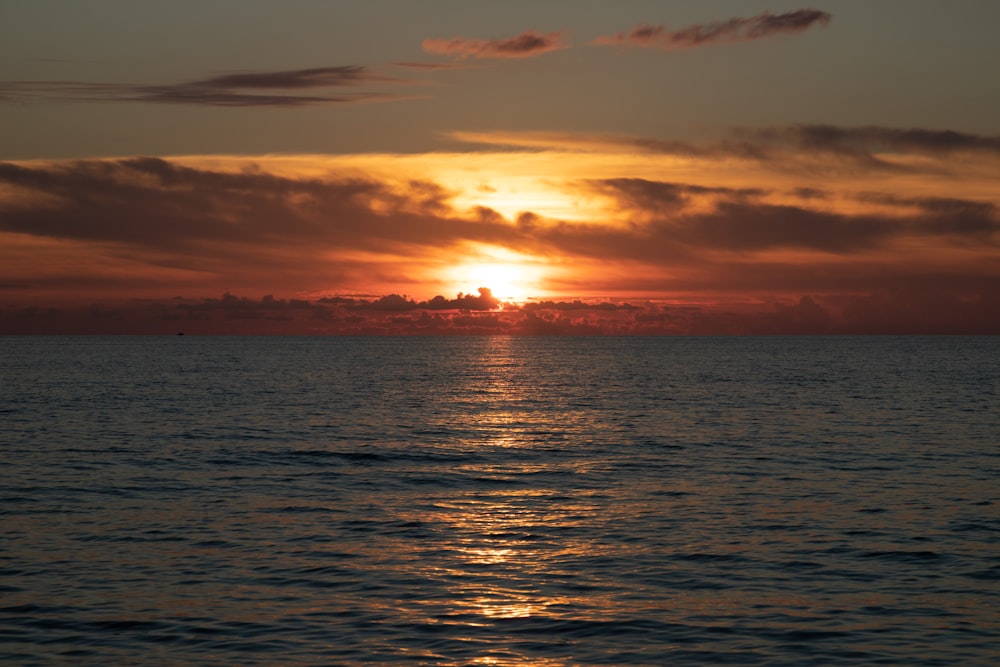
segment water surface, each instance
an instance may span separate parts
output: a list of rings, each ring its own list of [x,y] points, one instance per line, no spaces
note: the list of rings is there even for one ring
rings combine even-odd
[[[1000,650],[1000,447],[1000,338],[205,338],[189,337],[0,338],[0,659],[4,664],[399,665],[995,664]]]

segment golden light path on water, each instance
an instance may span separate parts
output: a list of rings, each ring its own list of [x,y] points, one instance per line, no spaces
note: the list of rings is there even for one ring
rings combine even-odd
[[[508,488],[522,479],[544,479],[557,467],[524,461],[511,464],[468,463],[462,466],[461,474],[478,480],[477,488],[451,494],[435,503],[434,512],[441,524],[441,550],[447,557],[433,559],[432,564],[420,567],[422,576],[441,583],[446,597],[422,601],[426,611],[424,622],[469,628],[471,642],[474,631],[502,627],[502,623],[536,619],[544,624],[569,619],[598,620],[602,611],[614,606],[613,597],[583,585],[574,595],[548,581],[573,581],[577,575],[572,563],[592,556],[592,542],[573,535],[601,508],[584,493],[569,499],[558,490],[533,483],[529,488]],[[468,445],[486,449],[531,449],[538,445],[525,435],[532,430],[532,407],[515,342],[505,337],[492,337],[484,343],[478,373],[465,377],[457,394],[465,399],[478,437]],[[484,646],[484,654],[460,664],[502,666],[556,667],[573,663],[563,660],[531,656],[515,651],[500,654]],[[561,472],[568,475],[579,473],[570,462]],[[554,541],[553,534],[563,534],[563,538]]]

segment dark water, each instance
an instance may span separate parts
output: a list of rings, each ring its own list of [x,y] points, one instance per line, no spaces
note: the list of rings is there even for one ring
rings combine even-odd
[[[1000,338],[515,338],[147,338],[0,338],[0,663],[7,665],[495,665],[838,664],[989,665],[1000,659]]]

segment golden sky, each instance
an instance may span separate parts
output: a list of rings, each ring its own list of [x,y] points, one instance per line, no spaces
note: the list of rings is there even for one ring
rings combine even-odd
[[[999,58],[986,20],[1000,18],[996,5],[961,1],[939,11],[907,2],[754,5],[743,2],[586,4],[548,3],[444,3],[423,5],[385,1],[361,5],[179,4],[174,11],[199,21],[168,19],[160,9],[109,2],[81,16],[73,2],[12,3],[0,34],[0,119],[7,135],[0,147],[0,332],[162,332],[198,320],[209,332],[358,333],[565,333],[1000,332],[1000,187],[1000,92],[986,83]]]

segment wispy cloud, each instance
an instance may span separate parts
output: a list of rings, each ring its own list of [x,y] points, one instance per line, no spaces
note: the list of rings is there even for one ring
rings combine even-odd
[[[782,34],[798,33],[815,26],[829,24],[833,17],[827,12],[811,9],[803,9],[779,14],[765,12],[749,18],[736,17],[726,20],[692,25],[672,31],[665,25],[640,24],[628,31],[595,38],[590,44],[605,46],[629,46],[669,50],[690,49],[713,44],[752,41]]]
[[[766,167],[781,171],[920,172],[948,173],[955,166],[947,158],[957,154],[976,154],[993,159],[1000,157],[1000,137],[924,128],[894,128],[878,126],[849,127],[828,125],[789,125],[760,128],[730,128],[719,138],[700,140],[677,140],[616,134],[595,133],[491,131],[470,132],[454,131],[446,135],[459,142],[535,151],[616,152],[669,155],[692,159],[717,160],[729,158],[752,161]],[[931,159],[917,161],[902,159],[912,156]]]
[[[409,61],[392,62],[392,65],[403,68],[430,71],[446,71],[472,69],[478,66],[465,63],[455,62],[438,63]]]
[[[558,31],[543,34],[530,30],[513,37],[487,40],[461,37],[457,36],[451,39],[435,38],[425,39],[422,44],[423,50],[429,53],[467,58],[471,57],[476,58],[509,59],[533,57],[557,50],[566,48],[570,45],[564,39],[563,33]]]
[[[363,66],[334,66],[293,70],[238,72],[173,84],[156,85],[67,81],[22,81],[0,82],[0,98],[21,99],[35,97],[68,99],[79,101],[110,101],[200,105],[230,107],[296,107],[309,105],[354,103],[400,99],[405,96],[380,92],[302,93],[296,91],[317,91],[358,86],[363,84],[398,83],[402,81],[378,74]]]
[[[786,126],[737,130],[737,135],[742,139],[762,145],[783,145],[808,150],[816,150],[853,155],[873,156],[878,153],[891,152],[943,156],[962,151],[976,151],[1000,154],[1000,137],[971,134],[953,131],[919,128],[893,128],[878,126],[846,127],[830,125],[803,125]]]
[[[559,131],[451,131],[445,135],[456,141],[469,144],[479,144],[487,146],[500,146],[507,149],[544,150],[554,150],[580,152],[599,152],[627,150],[639,152],[698,156],[708,154],[713,148],[686,141],[676,141],[617,134],[563,132]]]

